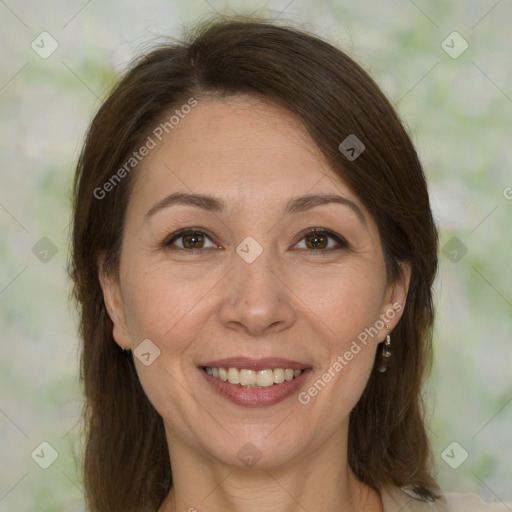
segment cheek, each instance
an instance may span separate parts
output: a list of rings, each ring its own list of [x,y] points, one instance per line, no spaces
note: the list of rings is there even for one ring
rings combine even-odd
[[[347,308],[337,321],[331,321],[331,325],[336,329],[336,335],[323,338],[328,355],[324,359],[322,367],[315,372],[314,378],[304,390],[298,395],[297,399],[307,413],[308,417],[317,418],[318,435],[322,437],[327,436],[342,423],[348,420],[350,413],[360,399],[372,372],[375,357],[377,338],[373,340],[364,331],[373,325],[369,314],[363,315],[359,309]]]
[[[184,326],[191,327],[190,318],[195,317],[198,322],[191,324],[198,330],[201,325],[197,313],[207,305],[210,296],[207,292],[213,288],[216,281],[212,273],[200,272],[200,277],[195,271],[195,277],[188,278],[186,274],[168,265],[158,265],[143,271],[132,267],[131,277],[126,278],[127,285],[125,291],[125,309],[128,328],[133,344],[145,338],[150,338],[158,345],[163,345],[170,340],[179,344]],[[179,332],[180,336],[175,335]]]
[[[316,294],[311,300],[311,308],[317,316],[323,320],[323,347],[325,351],[322,368],[318,370],[315,380],[298,401],[322,417],[326,426],[331,426],[348,415],[359,399],[365,387],[373,367],[377,343],[380,341],[376,327],[381,309],[383,293],[385,283],[379,273],[368,271],[364,273],[353,271],[330,281],[323,294]]]
[[[165,417],[182,418],[187,417],[186,410],[190,405],[190,395],[183,390],[189,377],[182,365],[195,339],[201,338],[201,330],[204,324],[203,314],[208,298],[204,291],[212,287],[208,278],[189,280],[183,274],[168,266],[142,264],[137,266],[133,265],[126,267],[124,293],[127,325],[132,344],[134,360],[138,376],[146,395],[157,411]],[[143,359],[138,360],[136,347],[147,338],[158,348],[158,355],[150,365],[145,365]],[[171,415],[170,410],[179,411]]]
[[[341,350],[367,328],[374,326],[379,317],[384,295],[385,284],[384,280],[380,274],[368,268],[363,271],[356,268],[332,275],[328,278],[309,281],[303,278],[299,283],[307,300],[308,305],[323,321],[329,344]]]

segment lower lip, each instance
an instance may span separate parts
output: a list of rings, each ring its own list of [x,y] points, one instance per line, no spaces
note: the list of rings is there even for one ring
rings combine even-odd
[[[298,391],[298,390],[312,371],[311,368],[306,369],[297,377],[290,381],[286,381],[283,383],[263,388],[246,388],[238,385],[234,385],[228,382],[209,375],[203,368],[199,368],[199,371],[215,391],[221,396],[238,405],[246,407],[264,407],[276,404],[284,400]]]

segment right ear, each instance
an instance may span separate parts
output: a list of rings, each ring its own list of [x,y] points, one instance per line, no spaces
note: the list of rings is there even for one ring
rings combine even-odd
[[[126,324],[126,317],[120,284],[118,280],[105,270],[104,255],[99,256],[98,265],[98,276],[103,295],[105,305],[109,316],[113,324],[113,337],[116,343],[123,349],[127,350],[131,350],[131,341]]]

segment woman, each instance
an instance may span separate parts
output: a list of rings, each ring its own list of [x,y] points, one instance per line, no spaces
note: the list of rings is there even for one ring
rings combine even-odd
[[[391,105],[369,76],[344,53],[309,33],[263,21],[232,19],[216,20],[198,28],[187,41],[160,46],[138,60],[116,86],[92,122],[76,171],[72,260],[75,294],[81,311],[82,374],[86,395],[84,481],[90,511],[348,511],[505,510],[504,506],[487,504],[474,495],[442,494],[431,473],[430,452],[419,393],[429,363],[433,311],[431,287],[437,269],[437,238],[423,172],[410,140]]]

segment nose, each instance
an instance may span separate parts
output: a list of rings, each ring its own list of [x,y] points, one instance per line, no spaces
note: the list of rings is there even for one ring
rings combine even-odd
[[[284,277],[283,269],[269,251],[264,251],[253,263],[248,263],[237,255],[234,256],[233,269],[227,277],[223,292],[223,301],[219,309],[219,317],[222,324],[227,328],[255,336],[259,336],[279,332],[292,326],[296,319],[296,310],[293,305],[293,299],[294,295]]]

